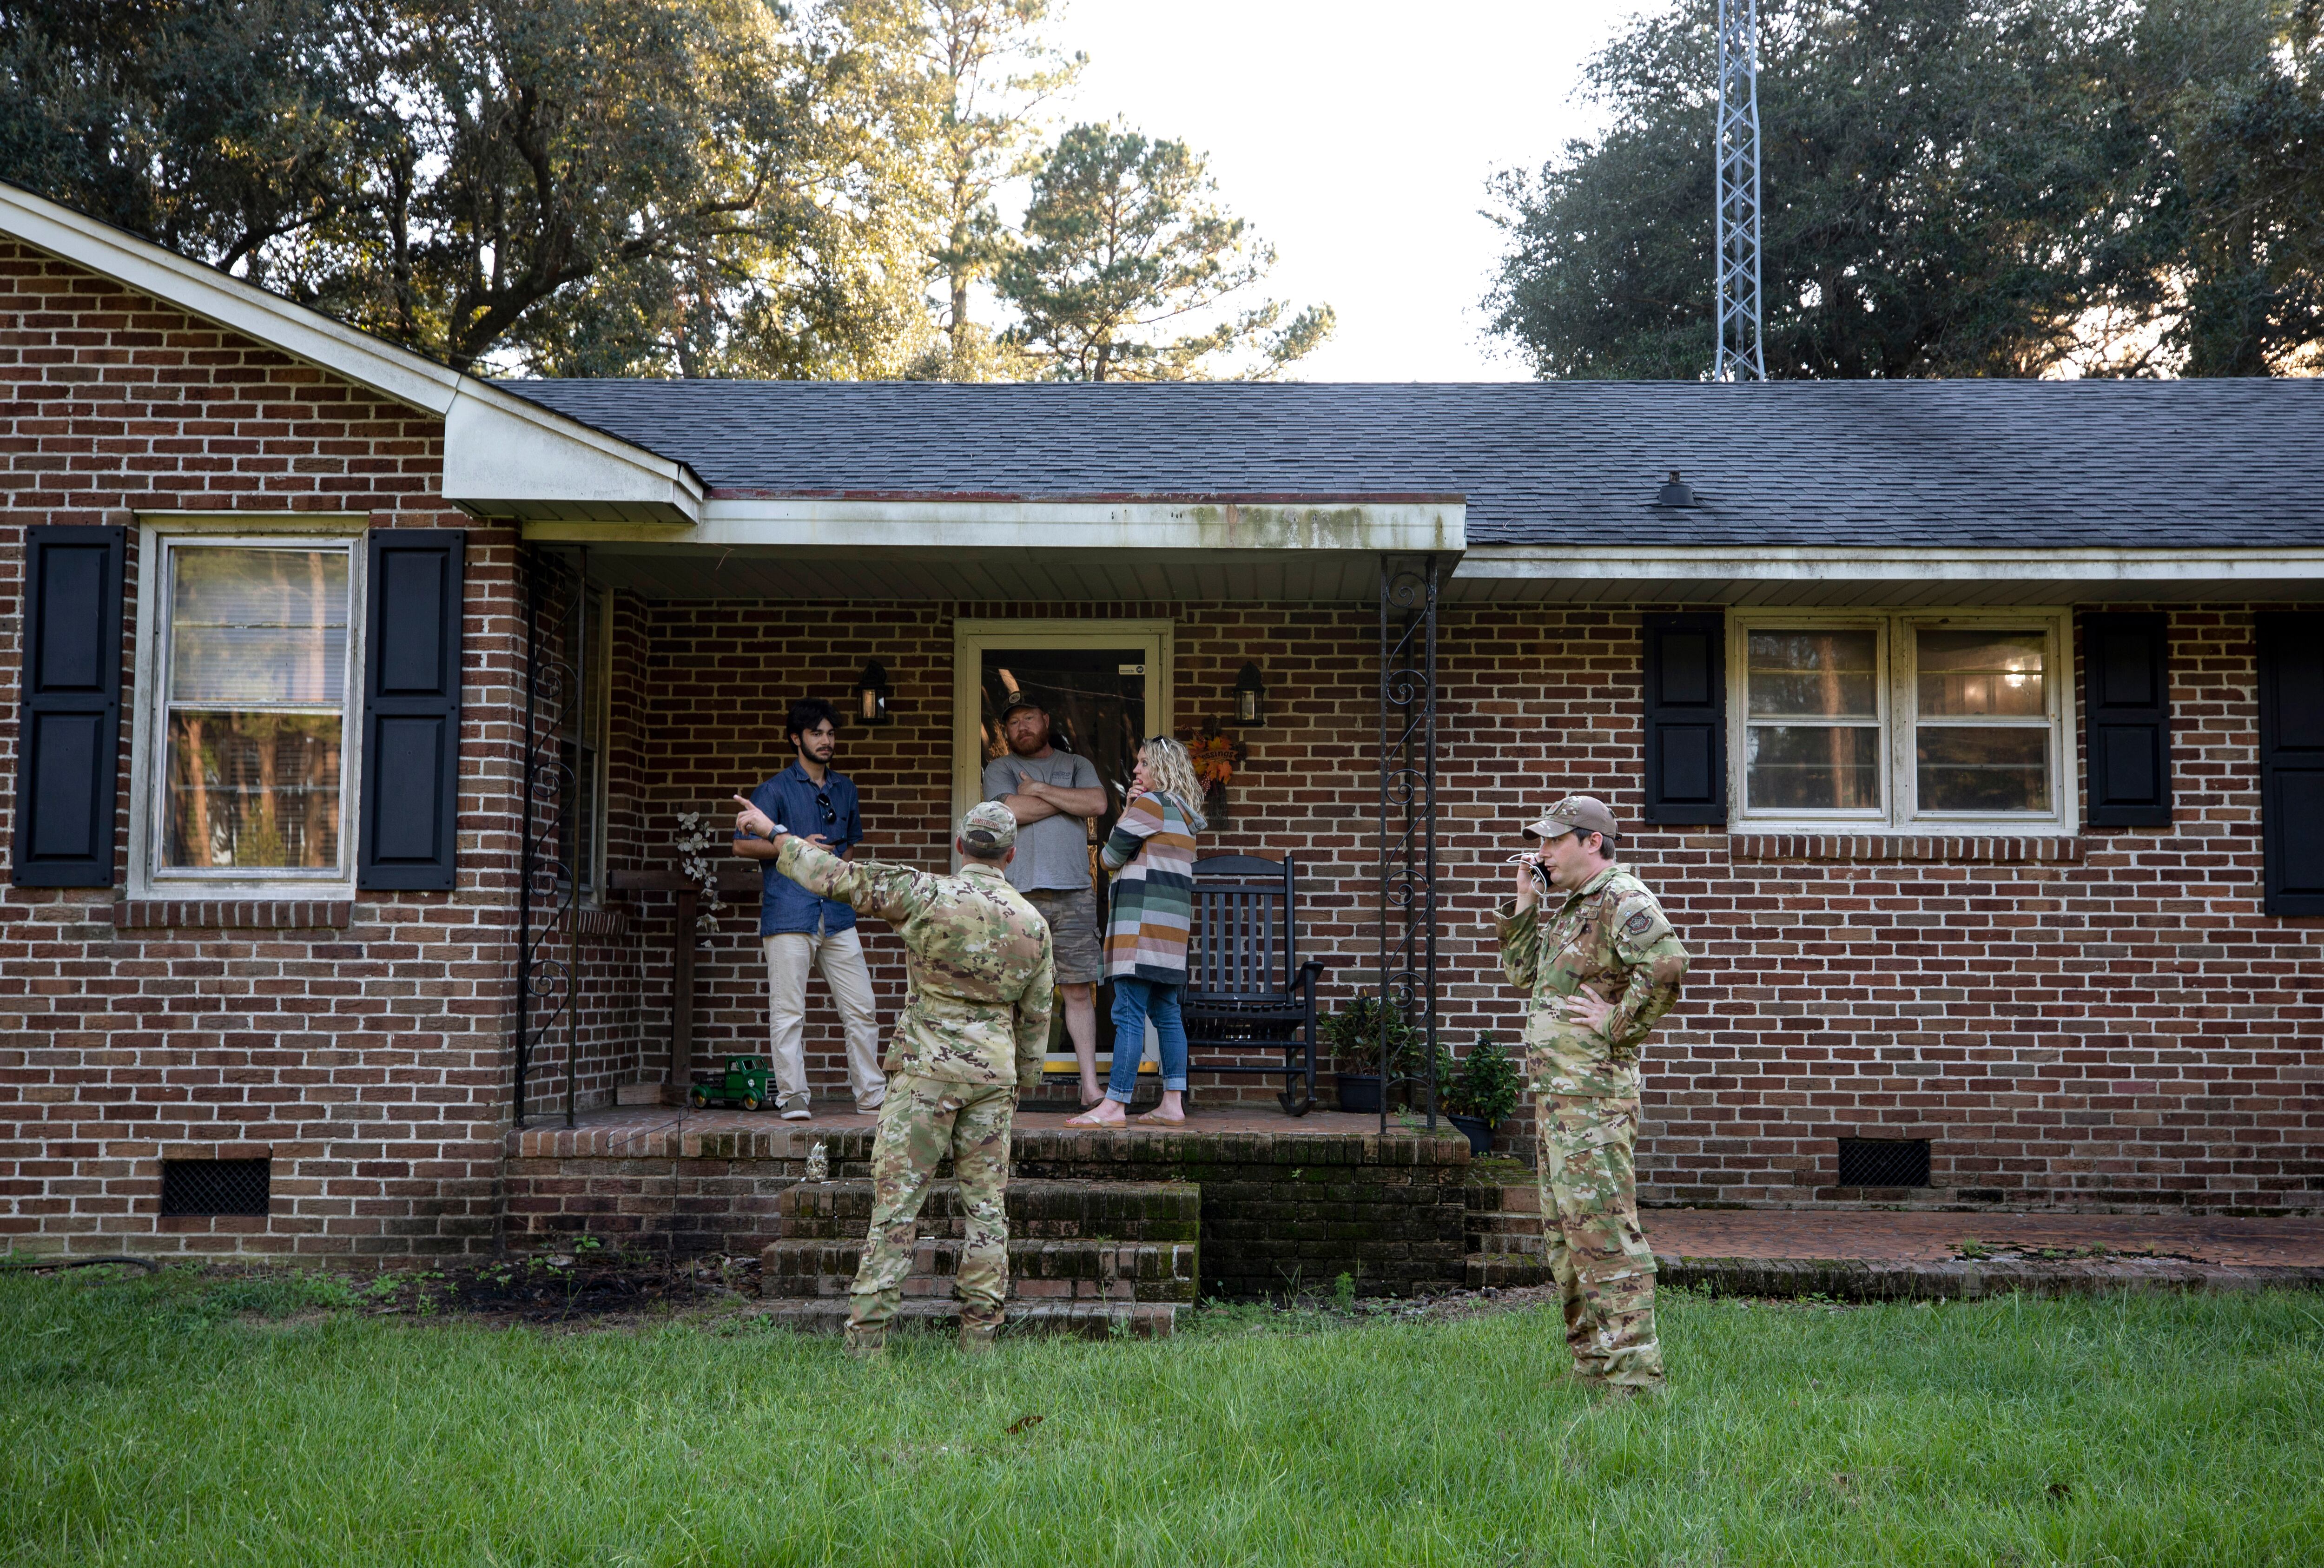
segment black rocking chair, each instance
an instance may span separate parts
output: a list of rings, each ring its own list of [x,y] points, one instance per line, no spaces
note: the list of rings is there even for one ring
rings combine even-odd
[[[1188,982],[1182,1010],[1188,1038],[1190,1070],[1285,1076],[1278,1100],[1288,1115],[1303,1116],[1315,1104],[1316,981],[1326,965],[1321,959],[1300,962],[1296,955],[1296,861],[1223,853],[1196,861]]]

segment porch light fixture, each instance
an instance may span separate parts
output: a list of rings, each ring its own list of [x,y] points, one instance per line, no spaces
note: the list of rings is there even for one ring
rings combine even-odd
[[[1234,687],[1236,723],[1241,725],[1258,725],[1264,723],[1264,698],[1266,690],[1261,672],[1254,662],[1245,662],[1239,674]]]
[[[888,680],[882,665],[876,660],[869,660],[863,667],[855,687],[856,697],[855,715],[862,724],[868,725],[884,724],[890,722],[887,707]]]
[[[1691,488],[1682,482],[1680,470],[1674,468],[1669,471],[1669,481],[1659,489],[1654,504],[1658,507],[1691,507],[1696,504],[1696,497]]]

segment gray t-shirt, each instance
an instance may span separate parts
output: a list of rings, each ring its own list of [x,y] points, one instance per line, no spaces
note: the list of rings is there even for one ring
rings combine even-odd
[[[1084,889],[1091,885],[1086,827],[1084,819],[1059,814],[1019,828],[1016,856],[1006,870],[1008,880],[1019,891]],[[1064,789],[1094,789],[1102,783],[1093,764],[1085,757],[1055,749],[1047,758],[1028,759],[1012,752],[988,762],[982,779],[983,798],[997,801],[1018,792],[1019,782],[1029,779]]]

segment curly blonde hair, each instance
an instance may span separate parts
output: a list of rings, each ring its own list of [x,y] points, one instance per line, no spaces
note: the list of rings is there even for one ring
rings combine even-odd
[[[1145,763],[1156,790],[1173,798],[1194,831],[1201,832],[1207,824],[1199,806],[1204,795],[1185,747],[1175,739],[1159,736],[1144,741],[1138,752],[1139,760]]]

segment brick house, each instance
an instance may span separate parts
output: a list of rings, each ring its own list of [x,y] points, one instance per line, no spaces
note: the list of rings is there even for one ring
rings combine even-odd
[[[1517,1030],[1489,929],[1517,813],[1562,792],[1601,793],[1699,961],[1651,1050],[1641,1181],[1648,1203],[1988,1204],[2315,1212],[2324,1186],[2324,388],[2313,383],[1051,386],[485,382],[459,374],[23,193],[0,186],[9,502],[0,521],[0,1223],[15,1247],[402,1256],[492,1249],[503,1237],[512,1125],[660,1101],[693,1061],[757,1040],[765,1004],[747,868],[713,863],[723,902],[696,917],[678,835],[784,762],[783,707],[811,692],[851,712],[838,763],[861,787],[873,854],[940,864],[1009,687],[1033,685],[1101,760],[1142,733],[1219,733],[1240,754],[1205,848],[1298,859],[1306,950],[1332,955],[1331,1007],[1432,946],[1439,1038]],[[844,1093],[837,1028],[816,988],[809,1050],[818,1082]],[[900,954],[875,925],[867,942],[885,1013],[900,999]],[[1383,820],[1419,913],[1382,899]],[[1406,761],[1419,836],[1398,838]]]

